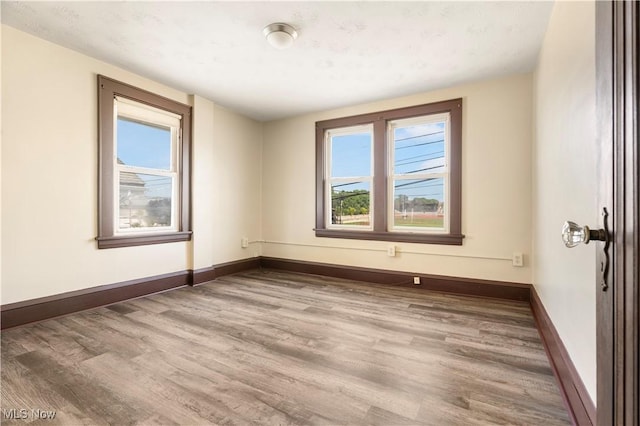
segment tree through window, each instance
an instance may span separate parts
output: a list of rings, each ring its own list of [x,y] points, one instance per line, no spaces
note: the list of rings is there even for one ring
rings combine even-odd
[[[316,122],[317,191],[316,236],[327,237],[434,243],[439,244],[461,244],[463,237],[461,233],[461,141],[462,99],[448,101],[363,115]]]

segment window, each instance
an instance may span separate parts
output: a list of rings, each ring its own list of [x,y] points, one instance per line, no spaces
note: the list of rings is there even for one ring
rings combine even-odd
[[[109,248],[183,241],[191,239],[190,222],[190,151],[191,107],[102,76],[98,76],[99,96],[99,234],[97,238],[99,248]]]
[[[373,150],[372,125],[331,130],[327,131],[328,168],[327,174],[331,190],[326,193],[325,205],[330,209],[330,219],[329,227],[336,229],[372,229],[371,215],[372,207],[371,190],[373,182]],[[357,157],[360,161],[351,161]]]
[[[461,166],[462,98],[447,101],[369,114],[316,122],[316,154],[317,158],[316,183],[316,236],[325,237],[461,245],[464,237],[461,232]]]

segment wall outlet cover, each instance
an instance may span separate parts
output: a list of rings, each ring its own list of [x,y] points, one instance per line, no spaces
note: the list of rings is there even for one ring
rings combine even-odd
[[[514,252],[512,256],[512,265],[516,267],[520,267],[524,266],[524,257],[523,253],[518,252]]]

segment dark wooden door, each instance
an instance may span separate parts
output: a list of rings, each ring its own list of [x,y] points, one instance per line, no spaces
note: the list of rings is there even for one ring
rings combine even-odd
[[[597,252],[597,358],[597,425],[638,425],[638,351],[639,340],[638,329],[639,314],[638,267],[638,122],[638,92],[639,4],[634,1],[596,2],[596,23],[597,101],[599,154],[599,205],[602,212],[600,228],[609,227],[610,244],[600,243]]]

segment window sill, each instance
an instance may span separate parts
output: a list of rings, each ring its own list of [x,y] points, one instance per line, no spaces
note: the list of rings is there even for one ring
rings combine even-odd
[[[427,234],[407,233],[391,232],[351,231],[328,229],[315,229],[315,233],[316,237],[338,238],[349,239],[384,241],[428,244],[451,245],[462,245],[464,237],[462,234],[457,235],[449,234]]]
[[[176,232],[157,234],[133,235],[123,235],[104,237],[96,237],[99,249],[117,248],[124,247],[158,244],[187,241],[191,240],[192,231],[185,232]]]

